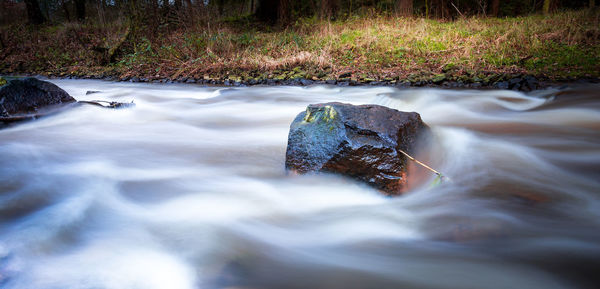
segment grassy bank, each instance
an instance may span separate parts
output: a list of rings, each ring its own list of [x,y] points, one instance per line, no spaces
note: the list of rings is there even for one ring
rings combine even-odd
[[[114,76],[119,78],[136,77],[148,80],[192,78],[197,79],[229,79],[233,81],[260,79],[289,79],[298,78],[318,80],[347,79],[360,82],[381,81],[426,81],[438,83],[448,80],[466,82],[495,82],[517,74],[528,75],[554,80],[600,77],[600,14],[598,10],[564,11],[546,17],[539,15],[511,18],[466,18],[448,21],[382,16],[367,18],[359,17],[333,22],[311,18],[298,21],[292,26],[280,29],[262,28],[244,19],[234,19],[216,24],[160,29],[152,35],[145,35],[142,28],[127,34],[128,26],[121,22],[102,26],[71,23],[40,27],[14,25],[1,27],[0,73],[19,73],[35,73],[60,76],[75,75]],[[119,45],[118,52],[112,60],[107,57],[107,51]]]

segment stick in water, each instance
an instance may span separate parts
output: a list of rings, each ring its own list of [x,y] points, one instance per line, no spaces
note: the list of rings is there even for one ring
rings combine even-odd
[[[406,156],[411,160],[422,166],[436,174],[439,178],[449,180],[449,178],[448,178],[439,172],[425,164],[416,159],[408,154],[402,150],[399,149],[400,152]]]

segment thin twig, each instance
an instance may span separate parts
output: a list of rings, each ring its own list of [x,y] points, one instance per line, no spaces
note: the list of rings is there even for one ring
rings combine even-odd
[[[462,17],[464,18],[464,16],[461,12],[453,2],[451,2],[451,4],[457,11],[461,16]]]
[[[399,151],[413,161],[429,170],[433,172],[439,176],[443,178],[444,176],[439,172],[425,164],[416,159],[408,154],[402,150],[399,149]]]

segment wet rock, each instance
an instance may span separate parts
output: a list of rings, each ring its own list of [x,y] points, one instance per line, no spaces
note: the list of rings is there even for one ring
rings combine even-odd
[[[526,76],[524,82],[524,87],[529,90],[534,90],[538,88],[538,81],[535,77],[531,76]]]
[[[13,79],[7,85],[0,87],[0,121],[11,121],[32,118],[49,113],[53,110],[70,103],[74,103],[76,100],[63,90],[57,86],[49,82],[39,80],[35,78]]]
[[[472,83],[470,86],[470,88],[472,88],[477,89],[482,87],[482,83],[478,82],[474,82],[476,83]]]
[[[96,93],[100,93],[100,91],[97,91],[94,90],[90,91],[86,91],[86,95],[95,94]]]
[[[494,86],[499,89],[508,89],[509,87],[509,83],[507,81],[503,81],[501,82],[497,82]]]
[[[324,103],[309,105],[306,111],[299,114],[291,124],[286,155],[286,169],[302,174],[313,172],[328,172],[341,174],[360,180],[389,195],[396,195],[401,193],[407,182],[407,159],[399,150],[409,153],[414,152],[418,141],[421,137],[425,136],[429,129],[422,121],[419,114],[414,112],[404,112],[377,105],[363,105],[357,106],[340,103]]]
[[[300,82],[302,85],[307,86],[312,85],[313,83],[313,81],[311,80],[305,79],[301,79]]]
[[[523,80],[522,78],[516,77],[518,78],[513,78],[509,80],[509,85],[510,89],[515,90],[519,90],[521,87],[521,83]]]
[[[301,85],[301,80],[297,78],[293,78],[295,79],[291,79],[287,81],[286,85],[298,86]]]

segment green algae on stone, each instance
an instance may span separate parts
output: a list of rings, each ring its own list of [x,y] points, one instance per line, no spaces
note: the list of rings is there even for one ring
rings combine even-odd
[[[337,115],[337,114],[336,110],[331,106],[327,105],[326,106],[315,108],[308,107],[306,111],[306,114],[303,120],[304,122],[309,123],[314,122],[323,121],[327,123],[335,119]]]

